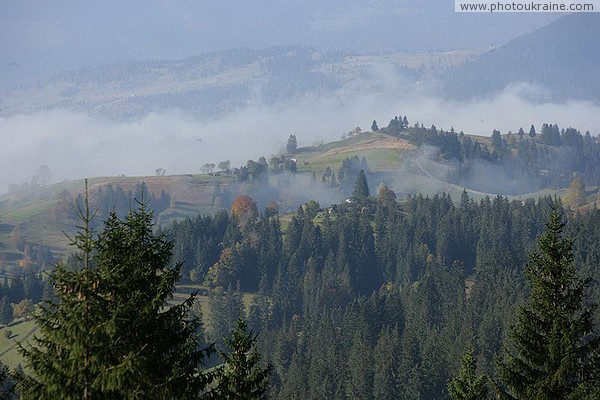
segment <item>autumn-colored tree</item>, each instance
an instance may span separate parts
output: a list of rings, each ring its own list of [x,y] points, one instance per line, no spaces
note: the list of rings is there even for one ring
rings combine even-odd
[[[574,178],[569,187],[569,191],[568,200],[570,206],[574,208],[579,207],[584,204],[586,195],[585,190],[585,185],[580,177],[578,176]]]
[[[252,198],[246,195],[239,195],[234,201],[231,206],[231,215],[237,217],[239,223],[241,227],[245,227],[248,223],[250,221],[256,218],[258,215],[257,205]]]
[[[235,283],[237,279],[239,270],[239,258],[235,249],[227,248],[222,251],[219,261],[212,266],[207,273],[205,280],[206,285],[214,288],[219,287],[226,288],[230,285]]]
[[[14,318],[26,318],[30,315],[34,308],[33,303],[31,299],[25,299],[14,305],[13,306],[13,314]]]
[[[383,185],[379,190],[378,197],[378,201],[387,206],[393,205],[396,201],[396,195],[394,191],[390,189],[387,185]]]

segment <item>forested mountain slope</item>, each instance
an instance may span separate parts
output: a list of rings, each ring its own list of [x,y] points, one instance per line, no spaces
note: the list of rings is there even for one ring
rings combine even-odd
[[[19,84],[0,92],[0,117],[53,109],[66,109],[117,120],[130,120],[155,112],[174,110],[187,112],[199,119],[215,118],[246,107],[292,104],[311,96],[327,97],[346,92],[356,95],[382,92],[392,82],[406,82],[413,86],[424,73],[460,63],[480,51],[473,50],[419,53],[395,53],[387,55],[359,55],[350,53],[330,52],[293,46],[286,46],[258,50],[242,49],[213,52],[183,59],[156,61],[142,61],[120,64],[101,65],[57,73],[40,79],[32,84]]]
[[[525,83],[537,86],[547,93],[541,99],[561,102],[573,99],[582,99],[600,102],[600,44],[597,39],[600,35],[600,16],[596,13],[575,13],[559,18],[546,26],[526,35],[517,38],[502,46],[495,48],[456,68],[450,70],[444,80],[446,94],[451,97],[467,98],[478,97],[501,91],[508,85]]]
[[[415,125],[411,126],[407,118],[393,117],[387,126],[372,126],[377,132],[349,132],[348,137],[340,141],[307,147],[291,147],[287,153],[248,161],[245,165],[235,166],[225,162],[204,163],[201,175],[166,175],[158,168],[157,176],[137,177],[99,177],[90,180],[91,205],[98,210],[98,222],[113,209],[123,216],[143,191],[156,213],[157,222],[163,225],[202,213],[213,215],[221,210],[228,210],[237,196],[248,195],[256,201],[260,211],[273,202],[283,214],[294,210],[300,205],[314,199],[324,206],[341,202],[350,196],[359,171],[364,170],[369,184],[374,191],[386,184],[402,199],[420,193],[428,195],[445,192],[458,199],[464,189],[476,199],[503,193],[523,200],[553,193],[561,196],[573,208],[596,204],[599,184],[600,146],[597,139],[588,133],[582,134],[574,128],[562,129],[554,124],[545,124],[537,129],[521,130],[516,134],[501,135],[497,130],[488,138]],[[11,185],[11,192],[0,197],[1,249],[3,264],[12,268],[25,259],[37,268],[47,263],[41,255],[51,251],[57,255],[66,250],[69,240],[62,232],[72,233],[77,224],[74,200],[78,198],[81,205],[82,181],[69,181],[44,187],[35,179],[30,183]],[[31,252],[31,245],[44,250]]]
[[[555,123],[509,135],[495,131],[490,139],[410,123],[406,117],[395,117],[381,130],[374,120],[372,132],[352,132],[343,140],[311,147],[297,147],[296,136],[290,135],[286,153],[249,161],[240,167],[205,164],[203,175],[142,177],[97,178],[91,181],[90,204],[99,216],[92,226],[96,231],[111,210],[122,216],[142,199],[155,210],[159,228],[173,243],[173,262],[183,262],[181,282],[188,288],[201,288],[208,304],[208,340],[221,341],[241,314],[259,335],[258,346],[266,360],[272,364],[271,389],[272,398],[447,398],[447,383],[456,372],[461,355],[472,346],[482,371],[495,376],[494,357],[500,353],[517,305],[527,296],[523,267],[552,210],[558,210],[569,221],[565,234],[573,239],[575,265],[580,276],[590,276],[589,301],[600,302],[600,287],[595,276],[600,257],[600,212],[596,209],[598,139],[571,128],[562,130]],[[2,200],[2,265],[7,278],[0,288],[4,307],[17,300],[19,316],[31,312],[32,302],[48,291],[40,272],[51,268],[62,256],[53,236],[77,222],[73,201],[84,202],[78,181],[47,186],[17,185]],[[506,188],[517,191],[522,187],[551,188],[555,196],[540,196],[540,192],[511,197],[461,189],[460,184],[476,177],[471,170],[481,171],[483,165],[491,168],[488,181],[499,183],[499,176],[512,177]],[[598,326],[600,318],[596,309],[593,319]],[[549,166],[548,160],[562,161]]]
[[[446,195],[431,197],[413,196],[399,205],[392,191],[383,187],[376,197],[367,197],[363,186],[357,184],[352,202],[323,209],[313,202],[299,208],[290,220],[282,219],[272,208],[259,215],[253,207],[235,208],[232,217],[222,212],[214,217],[201,217],[176,224],[169,230],[175,243],[175,259],[185,260],[186,278],[213,287],[222,303],[219,314],[210,315],[219,326],[224,326],[243,311],[236,289],[257,292],[248,314],[250,325],[259,333],[259,347],[274,367],[272,398],[448,399],[447,383],[456,372],[461,355],[469,348],[474,348],[482,372],[495,376],[494,357],[499,355],[518,304],[525,298],[524,265],[553,208],[564,212],[562,204],[549,197],[537,200],[511,201],[501,196],[474,201],[465,193],[456,204]],[[569,221],[565,234],[574,240],[574,261],[580,276],[594,276],[599,262],[600,212],[595,210],[582,214],[566,213]],[[600,286],[595,278],[591,284],[589,301],[600,301]],[[596,311],[595,324],[600,323],[600,316]]]

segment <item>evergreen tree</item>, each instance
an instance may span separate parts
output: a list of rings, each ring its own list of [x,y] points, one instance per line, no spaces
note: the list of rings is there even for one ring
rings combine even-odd
[[[356,329],[352,339],[348,352],[347,373],[345,389],[347,398],[354,399],[365,399],[371,397],[373,382],[372,376],[373,372],[372,354],[372,350],[368,342],[366,329],[364,326]]]
[[[371,130],[374,132],[378,132],[379,130],[378,124],[377,124],[376,120],[373,120],[371,127]]]
[[[47,301],[34,316],[40,332],[29,346],[20,349],[27,362],[31,376],[20,375],[20,390],[24,399],[108,399],[188,398],[200,396],[209,384],[212,374],[201,371],[201,361],[208,351],[197,349],[200,323],[196,318],[187,319],[193,303],[193,296],[178,305],[168,306],[166,302],[172,299],[175,284],[179,278],[180,265],[171,266],[170,261],[172,246],[163,236],[153,234],[152,213],[147,211],[143,200],[138,210],[132,210],[123,221],[113,212],[105,223],[105,230],[94,239],[88,225],[91,219],[88,206],[82,216],[84,228],[72,241],[79,251],[79,265],[74,269],[60,263],[51,274],[57,301]]]
[[[538,239],[539,251],[531,254],[526,267],[526,276],[531,288],[528,304],[520,308],[518,320],[509,333],[510,344],[503,359],[499,360],[497,365],[501,381],[497,389],[510,396],[519,399],[562,399],[579,398],[586,388],[594,384],[593,379],[598,379],[599,362],[596,357],[600,342],[598,337],[593,333],[592,310],[584,305],[585,296],[590,280],[577,278],[573,258],[572,240],[562,237],[565,224],[559,211],[553,210],[548,223],[546,233]]]
[[[286,148],[286,152],[289,156],[290,155],[295,153],[297,149],[297,139],[295,135],[291,133],[287,141]]]
[[[230,332],[238,319],[244,315],[244,305],[241,293],[235,290],[230,286],[228,290],[223,292],[216,291],[212,292],[209,299],[210,309],[210,318],[212,330],[211,338],[217,342],[224,338],[228,337]]]
[[[225,344],[229,354],[220,351],[220,355],[224,362],[222,369],[219,374],[216,395],[217,399],[240,400],[256,400],[266,398],[269,384],[268,379],[271,369],[270,365],[264,368],[260,365],[261,357],[256,348],[256,335],[249,331],[245,321],[240,318],[237,322],[236,328],[232,333],[231,339],[225,337]]]
[[[13,319],[13,311],[10,303],[7,297],[8,296],[3,296],[0,300],[0,323],[6,325],[7,325],[11,323]]]
[[[370,193],[369,194],[369,189],[366,177],[364,170],[361,169],[359,173],[358,177],[356,181],[352,197],[357,200],[364,200],[369,197]]]
[[[42,299],[43,293],[43,283],[39,276],[35,274],[30,274],[25,276],[23,280],[23,284],[25,296],[25,298],[30,299],[35,303],[37,303]]]
[[[464,355],[461,360],[461,368],[459,371],[459,376],[451,380],[448,385],[448,391],[453,400],[480,400],[486,398],[488,392],[487,379],[486,375],[476,376],[477,362],[472,349],[469,349]]]
[[[376,400],[383,400],[399,398],[401,392],[398,386],[398,374],[397,370],[400,363],[399,356],[399,335],[397,326],[392,329],[385,327],[381,332],[374,350],[374,359],[373,398]]]
[[[8,299],[10,303],[16,304],[25,299],[25,291],[24,287],[23,282],[20,276],[13,278],[10,285],[10,289],[8,293]]]
[[[491,138],[491,142],[493,146],[496,151],[500,151],[502,149],[503,143],[503,142],[500,131],[494,129]]]
[[[8,366],[0,361],[0,400],[8,400],[16,398],[15,393],[15,386],[14,382],[13,377],[10,372]]]

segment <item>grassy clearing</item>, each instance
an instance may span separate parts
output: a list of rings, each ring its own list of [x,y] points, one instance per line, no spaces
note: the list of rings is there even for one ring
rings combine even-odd
[[[191,293],[197,291],[196,301],[200,303],[204,323],[206,331],[210,331],[211,327],[210,322],[211,311],[210,304],[210,297],[211,289],[205,286],[197,284],[186,284],[184,285],[178,285],[174,294],[173,303],[181,302],[187,299]],[[252,304],[257,294],[248,292],[242,292],[242,298],[244,305],[246,316],[249,312]]]
[[[4,326],[0,327],[0,360],[11,368],[15,368],[19,363],[23,364],[24,360],[18,351],[18,343],[25,343],[32,338],[37,330],[34,320],[19,320],[8,326]],[[210,306],[209,288],[201,285],[179,285],[174,294],[172,304],[176,304],[186,300],[193,291],[198,291],[197,300],[200,304],[202,312],[206,330],[210,329],[210,317],[211,313]],[[243,300],[246,314],[248,313],[256,294],[252,293],[242,293]],[[11,331],[10,337],[5,333]]]
[[[13,227],[18,226],[21,234],[29,242],[45,244],[58,253],[68,253],[70,241],[63,233],[74,234],[80,221],[70,219],[61,208],[68,204],[72,204],[74,199],[85,187],[84,180],[74,180],[59,183],[31,190],[0,195],[0,221],[5,228],[0,233],[0,253],[16,253],[17,250],[13,248],[9,236]],[[90,178],[88,182],[92,198],[95,190],[106,185],[121,186],[125,192],[135,190],[136,186],[144,181],[148,190],[158,196],[164,190],[176,199],[174,207],[166,210],[160,216],[159,222],[168,224],[173,221],[195,216],[202,213],[211,214],[216,211],[213,203],[208,204],[214,196],[213,192],[217,191],[218,186],[229,183],[235,178],[227,176],[190,175],[177,175],[179,176],[100,177]],[[188,202],[180,201],[189,198]]]
[[[369,167],[373,171],[380,171],[392,169],[399,167],[401,163],[399,151],[392,149],[369,149],[362,150],[343,152],[338,153],[334,155],[314,154],[305,158],[298,156],[298,170],[303,171],[314,172],[319,175],[325,171],[326,167],[330,167],[336,174],[341,166],[344,159],[356,156],[360,158],[366,157]]]
[[[27,339],[31,339],[36,330],[35,323],[31,320],[27,321],[18,321],[9,326],[3,326],[0,330],[0,360],[11,368],[15,368],[19,363],[23,364],[23,358],[18,351],[17,343],[26,342]],[[7,337],[6,331],[12,331],[11,337]]]
[[[57,198],[46,198],[44,199],[18,200],[14,202],[6,202],[2,204],[6,206],[6,209],[1,210],[0,217],[4,220],[18,223],[26,221],[38,216],[47,214],[50,211],[57,205]]]
[[[304,153],[324,152],[332,149],[355,145],[365,141],[366,140],[371,140],[380,138],[384,137],[384,135],[371,132],[365,132],[358,135],[349,138],[331,142],[326,143],[316,146],[307,146],[298,148],[297,153],[298,156]]]
[[[298,171],[313,172],[320,174],[329,166],[335,173],[339,169],[344,159],[356,156],[366,158],[369,164],[370,169],[374,171],[381,171],[395,169],[401,164],[401,155],[411,146],[408,142],[382,134],[367,132],[348,139],[330,143],[315,147],[309,147],[301,148],[296,155]]]

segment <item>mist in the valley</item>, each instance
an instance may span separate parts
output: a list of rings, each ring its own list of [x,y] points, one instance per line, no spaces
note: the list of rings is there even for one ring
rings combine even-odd
[[[52,182],[93,176],[152,175],[160,168],[168,175],[200,173],[202,164],[230,160],[233,167],[245,164],[247,160],[282,152],[289,134],[296,134],[300,146],[336,140],[357,126],[368,131],[374,119],[384,128],[393,116],[407,116],[411,123],[489,136],[494,128],[504,133],[547,122],[600,133],[599,106],[583,101],[553,102],[544,89],[526,84],[513,85],[490,97],[455,102],[442,95],[439,82],[430,82],[426,72],[419,78],[399,76],[399,65],[387,64],[354,74],[359,78],[345,79],[345,87],[328,90],[326,86],[282,93],[283,100],[265,104],[234,95],[231,108],[250,103],[207,120],[181,108],[155,111],[121,122],[85,112],[85,104],[97,101],[92,94],[74,107],[67,106],[68,90],[78,91],[90,82],[69,83],[69,72],[57,87],[52,80],[37,83],[46,90],[32,102],[22,90],[15,104],[1,101],[4,117],[0,117],[0,133],[3,143],[0,149],[0,193],[7,191],[10,184],[29,182],[41,164],[52,170]],[[0,51],[0,88],[7,88],[60,71],[96,65],[141,60],[173,59],[201,54],[208,51],[237,48],[259,49],[279,45],[299,45],[327,52],[366,54],[414,53],[486,48],[499,45],[547,24],[560,15],[539,14],[473,15],[457,13],[447,1],[435,0],[425,4],[415,0],[400,3],[384,0],[366,2],[318,1],[295,2],[271,0],[254,4],[237,0],[197,2],[186,0],[165,3],[161,1],[97,2],[83,1],[76,4],[61,0],[49,4],[37,0],[7,4],[0,19],[0,36],[4,39]],[[126,78],[112,82],[109,68],[95,71],[99,91],[115,89],[115,96],[123,96],[135,82],[135,73],[123,68]],[[295,66],[283,74],[282,88],[295,87]],[[249,82],[249,91],[260,88],[260,83]],[[175,79],[176,67],[164,79]],[[193,103],[193,95],[179,100]],[[112,98],[98,106],[111,105]],[[131,71],[148,67],[140,64]]]
[[[249,160],[282,152],[289,134],[296,134],[300,146],[335,140],[356,127],[368,130],[374,119],[383,128],[394,115],[407,115],[411,125],[418,123],[447,130],[451,128],[471,134],[490,136],[493,129],[499,129],[502,133],[515,132],[521,127],[527,130],[532,123],[539,129],[544,122],[555,123],[562,127],[572,126],[584,132],[588,129],[594,136],[600,132],[600,107],[589,102],[573,101],[560,104],[531,99],[531,94],[540,91],[527,85],[512,86],[492,97],[465,102],[442,100],[425,89],[402,94],[394,83],[389,81],[390,92],[374,94],[346,89],[325,98],[315,96],[298,100],[279,107],[255,106],[242,109],[212,121],[199,121],[191,115],[173,110],[162,113],[151,113],[133,122],[117,122],[95,118],[86,114],[63,110],[53,110],[27,115],[17,115],[0,119],[0,130],[4,144],[0,149],[0,191],[5,192],[9,184],[29,181],[39,165],[46,165],[52,170],[54,182],[91,176],[153,175],[157,168],[164,168],[167,174],[199,173],[202,164],[230,160],[236,167]]]

